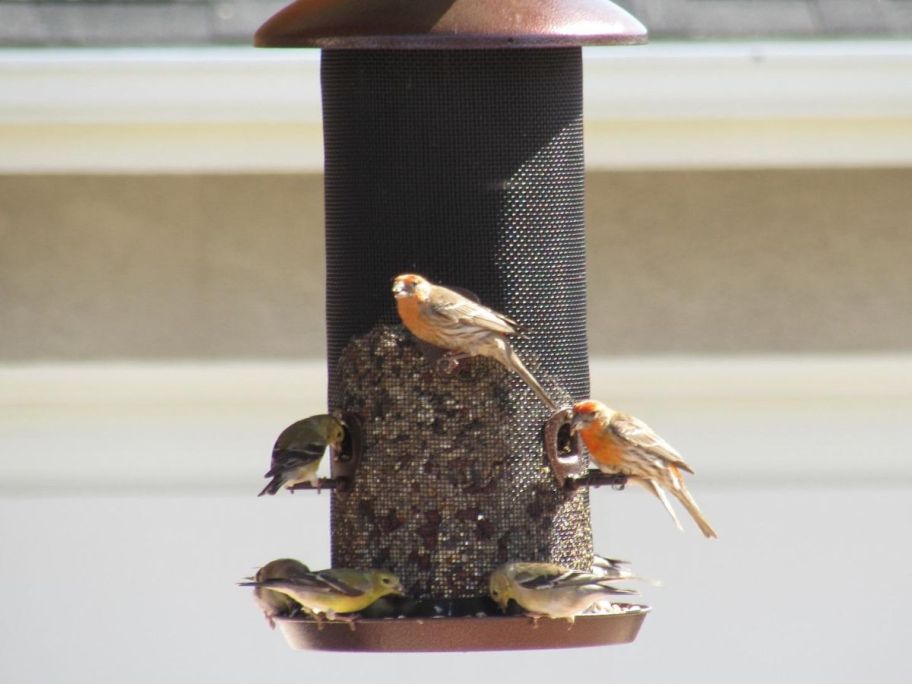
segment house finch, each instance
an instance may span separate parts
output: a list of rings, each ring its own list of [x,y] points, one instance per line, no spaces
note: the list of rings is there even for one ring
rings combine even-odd
[[[595,400],[587,400],[574,404],[573,409],[572,429],[579,432],[594,461],[603,472],[628,475],[628,481],[642,485],[658,497],[681,530],[681,525],[663,490],[667,490],[675,496],[688,511],[706,537],[716,538],[717,534],[704,517],[685,485],[680,471],[694,472],[677,451],[661,438],[647,425],[635,417],[617,411]]]
[[[288,577],[260,579],[240,583],[241,586],[253,586],[285,594],[319,619],[339,620],[353,622],[354,618],[340,615],[359,612],[386,595],[405,595],[400,580],[390,572],[379,570],[340,569],[323,570],[316,572],[294,573]]]
[[[278,616],[290,616],[295,614],[301,607],[296,601],[286,595],[261,586],[255,586],[253,590],[254,601],[262,611],[270,628],[275,628],[274,618]],[[260,568],[254,577],[248,579],[259,583],[273,579],[285,579],[298,575],[306,574],[310,571],[307,566],[294,559],[283,558],[271,561]]]
[[[309,481],[315,487],[318,482],[317,471],[324,452],[327,446],[340,449],[345,436],[345,429],[342,423],[332,416],[320,414],[298,421],[287,427],[278,437],[272,451],[271,467],[264,477],[272,478],[258,496],[266,494],[275,495],[283,485],[290,489],[296,484]]]
[[[419,339],[462,356],[481,355],[491,357],[521,377],[552,412],[559,407],[524,365],[513,349],[508,337],[518,334],[518,326],[515,321],[452,290],[431,283],[420,275],[403,273],[395,278],[392,290],[396,300],[398,313],[405,326]]]
[[[562,618],[572,623],[576,616],[586,611],[595,603],[614,595],[625,595],[638,593],[632,590],[620,589],[607,584],[612,578],[601,575],[573,570],[556,564],[539,562],[508,562],[495,569],[489,577],[489,594],[505,613],[508,603],[511,598],[535,620],[543,617]]]

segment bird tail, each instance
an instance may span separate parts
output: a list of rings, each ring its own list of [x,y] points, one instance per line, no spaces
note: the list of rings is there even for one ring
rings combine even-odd
[[[560,406],[556,403],[532,374],[525,366],[513,349],[511,345],[507,342],[505,349],[505,358],[504,365],[514,371],[535,393],[548,408],[552,411],[557,411]]]
[[[598,555],[594,555],[591,572],[595,575],[604,576],[605,580],[618,581],[625,581],[630,580],[641,581],[656,587],[662,586],[662,581],[638,575],[629,568],[629,563],[625,561],[603,557]]]
[[[633,476],[628,476],[628,482],[639,484],[645,488],[659,499],[679,530],[684,531],[679,519],[671,505],[664,491],[654,479],[650,478],[644,478]]]
[[[671,490],[672,492],[687,510],[702,532],[708,538],[717,538],[718,535],[700,510],[697,504],[689,492],[684,486],[682,481],[680,488]]]
[[[272,479],[257,496],[262,496],[265,494],[274,495],[278,493],[284,483],[284,479],[281,473],[272,478]]]
[[[595,583],[595,585],[599,594],[608,595],[639,595],[639,591],[632,589],[620,588],[609,584],[603,583],[608,581],[608,577],[603,580]]]

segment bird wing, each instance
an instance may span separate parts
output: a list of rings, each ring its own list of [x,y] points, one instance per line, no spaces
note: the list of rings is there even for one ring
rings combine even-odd
[[[639,448],[647,453],[684,470],[692,474],[693,470],[673,447],[660,437],[644,422],[633,416],[617,412],[610,421],[609,428],[615,437],[623,443]]]
[[[552,585],[554,581],[563,576],[567,573],[567,569],[557,564],[543,563],[516,563],[512,574],[513,578],[517,585],[531,589],[545,588]]]
[[[619,579],[633,578],[634,574],[629,567],[630,563],[627,561],[609,558],[597,555],[593,555],[593,565],[594,573],[606,578]]]
[[[537,564],[536,568],[522,569],[517,572],[514,579],[518,585],[525,589],[546,590],[573,587],[588,587],[612,590],[620,594],[637,593],[633,590],[617,589],[605,583],[610,577],[596,575],[588,572],[567,569],[553,564]]]
[[[296,573],[288,578],[263,580],[260,585],[268,588],[270,585],[292,587],[312,592],[330,594],[339,594],[352,597],[361,596],[366,592],[345,582],[324,571],[318,572]]]
[[[475,302],[454,291],[437,285],[433,298],[428,302],[429,316],[439,318],[444,325],[456,322],[477,326],[484,329],[507,335],[515,335],[518,331],[518,326],[515,321],[481,304]]]
[[[371,586],[371,582],[365,577],[363,572],[357,570],[347,569],[331,569],[316,573],[324,584],[333,591],[348,596],[363,596]]]
[[[288,449],[278,449],[273,451],[271,462],[271,467],[264,477],[273,477],[291,469],[312,463],[321,459],[326,447],[314,444],[307,449],[294,450]]]

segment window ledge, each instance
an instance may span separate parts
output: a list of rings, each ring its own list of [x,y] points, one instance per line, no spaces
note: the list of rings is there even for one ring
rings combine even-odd
[[[325,411],[326,369],[322,359],[296,363],[103,363],[0,366],[0,454],[0,495],[197,491],[256,492],[275,436],[283,427],[304,415]],[[591,365],[593,394],[646,420],[685,455],[698,471],[697,486],[856,486],[870,484],[908,486],[912,479],[912,432],[907,428],[912,405],[912,356],[801,356],[674,358],[644,357],[595,358]],[[66,434],[66,448],[46,448],[58,442]]]

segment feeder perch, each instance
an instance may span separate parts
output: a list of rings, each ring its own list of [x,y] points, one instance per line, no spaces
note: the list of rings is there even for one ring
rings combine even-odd
[[[435,283],[469,290],[486,305],[519,321],[525,333],[513,339],[514,350],[561,406],[589,397],[584,248],[581,46],[645,43],[645,27],[623,10],[604,0],[297,0],[266,22],[255,35],[258,47],[320,47],[325,153],[326,295],[330,410],[343,416],[358,438],[332,457],[331,512],[333,567],[389,568],[403,581],[406,610],[381,603],[355,627],[296,618],[277,619],[291,647],[333,650],[424,651],[554,648],[632,642],[648,608],[631,604],[612,613],[580,616],[575,624],[500,614],[487,596],[487,574],[507,560],[548,561],[582,569],[591,567],[593,554],[588,488],[611,476],[587,472],[578,443],[519,378],[491,359],[472,356],[447,373],[400,323],[390,288],[397,273],[419,273]]]

